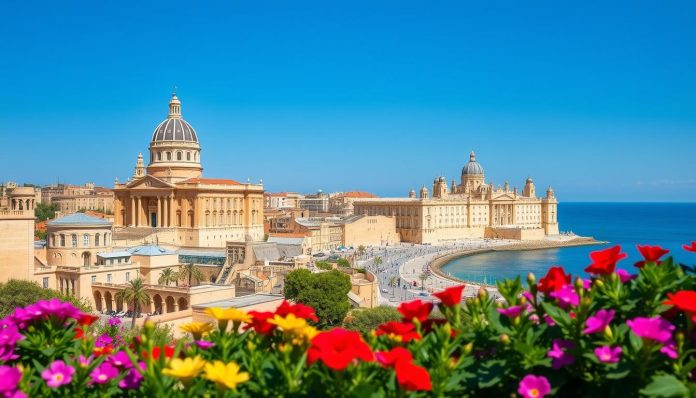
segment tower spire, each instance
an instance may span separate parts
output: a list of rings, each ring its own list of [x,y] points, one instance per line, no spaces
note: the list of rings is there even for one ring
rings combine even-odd
[[[169,102],[169,118],[181,118],[181,103],[176,95],[176,86],[174,86],[174,90],[173,91],[172,96]]]

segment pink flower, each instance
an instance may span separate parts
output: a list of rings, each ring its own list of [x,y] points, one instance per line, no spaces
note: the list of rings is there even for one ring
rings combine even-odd
[[[556,291],[550,293],[550,296],[557,299],[559,306],[565,309],[571,306],[577,306],[579,303],[579,296],[575,291],[573,285],[567,284],[560,289]]]
[[[95,347],[104,347],[112,344],[113,343],[113,339],[109,334],[105,333],[104,333],[98,337],[95,341]]]
[[[678,358],[678,354],[675,342],[673,341],[668,341],[660,350],[660,352],[664,354],[668,357],[672,359],[676,359]]]
[[[0,361],[9,361],[18,358],[15,352],[16,343],[25,337],[19,333],[19,330],[15,323],[9,318],[6,318],[0,321]]]
[[[118,386],[123,389],[136,389],[140,387],[140,384],[143,378],[142,373],[146,371],[146,366],[145,362],[139,362],[138,366],[139,369],[134,367],[130,369],[124,378],[120,380]]]
[[[118,368],[127,369],[133,367],[132,361],[131,360],[127,353],[123,351],[120,351],[108,357],[107,360],[109,363]]]
[[[211,348],[215,346],[215,343],[209,341],[203,340],[199,340],[195,341],[195,343],[200,349],[205,350]]]
[[[618,269],[615,273],[619,276],[620,280],[622,283],[626,283],[631,280],[635,279],[638,275],[633,275],[622,269]]]
[[[551,389],[550,383],[548,381],[544,376],[539,376],[528,374],[520,381],[517,392],[523,397],[526,398],[542,398],[550,393]]]
[[[583,289],[586,290],[590,290],[592,285],[592,280],[590,279],[582,279],[583,283]]]
[[[545,322],[548,326],[552,327],[556,325],[555,321],[547,314],[544,314],[543,318]]]
[[[516,305],[518,306],[513,306],[506,308],[498,308],[497,311],[501,314],[506,316],[510,318],[515,318],[519,316],[523,310],[522,306]]]
[[[540,323],[539,316],[536,314],[531,314],[528,319],[534,324],[537,325]]]
[[[92,381],[97,384],[104,384],[108,382],[119,375],[118,369],[116,368],[108,362],[103,362],[102,364],[93,370],[90,374]]]
[[[48,387],[55,388],[71,383],[75,370],[72,366],[67,365],[61,360],[57,360],[52,363],[41,373],[41,377],[45,380]]]
[[[574,348],[574,345],[571,341],[555,339],[552,344],[552,348],[547,354],[548,357],[552,358],[552,368],[555,370],[559,369],[565,366],[573,364],[575,360],[574,356],[573,356],[566,351]]]
[[[12,319],[17,323],[21,330],[28,324],[34,321],[52,317],[62,321],[70,318],[75,319],[81,319],[81,311],[70,303],[62,301],[56,298],[48,300],[42,300],[23,308],[17,308],[12,315]]]
[[[7,366],[2,365],[0,368],[0,396],[11,396],[18,389],[18,385],[22,377],[22,373],[18,368]]]
[[[615,363],[619,361],[623,349],[619,346],[612,348],[611,346],[605,345],[595,349],[594,352],[599,361],[605,363]]]
[[[615,314],[615,310],[605,310],[603,309],[598,311],[594,316],[589,317],[586,321],[586,327],[583,331],[584,334],[591,334],[601,332],[608,326],[613,319]]]
[[[80,355],[77,362],[81,367],[85,368],[89,366],[93,357],[91,354],[89,357],[86,357],[82,355]]]
[[[672,333],[676,327],[666,320],[658,316],[651,318],[641,317],[637,317],[627,321],[627,324],[636,335],[642,338],[652,340],[664,344],[672,340]]]

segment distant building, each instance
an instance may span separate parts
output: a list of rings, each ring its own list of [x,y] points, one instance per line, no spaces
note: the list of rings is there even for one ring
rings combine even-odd
[[[304,195],[298,193],[290,192],[285,192],[273,193],[266,192],[264,195],[264,207],[267,209],[286,209],[299,208],[301,200],[304,198]]]
[[[300,201],[299,207],[308,210],[312,213],[328,213],[329,209],[329,195],[325,193],[320,189],[316,194],[309,194],[304,196]]]
[[[33,187],[20,187],[13,185],[4,191],[4,204],[0,206],[0,281],[11,279],[28,279],[33,276],[34,262],[34,213],[37,202],[35,191]]]
[[[351,191],[347,192],[343,192],[332,195],[329,200],[329,212],[337,215],[348,216],[354,214],[354,208],[353,204],[354,200],[364,198],[377,198],[377,196],[368,192],[356,191]]]
[[[406,198],[386,198],[356,199],[353,203],[356,215],[382,215],[396,218],[396,227],[402,241],[416,243],[434,243],[465,238],[500,238],[530,240],[541,239],[547,235],[557,235],[559,231],[557,215],[557,201],[552,188],[548,188],[544,197],[537,197],[534,181],[528,177],[521,192],[516,188],[511,188],[507,182],[496,188],[492,182],[485,182],[483,168],[476,160],[476,156],[472,150],[469,162],[463,167],[459,185],[453,180],[449,186],[444,176],[435,178],[432,188],[432,193],[423,185],[417,198],[415,190],[411,190]]]

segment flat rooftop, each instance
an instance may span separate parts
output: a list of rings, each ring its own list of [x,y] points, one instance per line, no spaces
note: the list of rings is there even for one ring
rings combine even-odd
[[[198,304],[192,306],[194,310],[200,309],[204,309],[212,307],[229,308],[241,308],[284,299],[283,295],[260,293],[236,297],[234,298],[211,302]]]

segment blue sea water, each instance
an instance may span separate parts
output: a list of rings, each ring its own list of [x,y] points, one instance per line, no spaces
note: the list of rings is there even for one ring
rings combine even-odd
[[[671,251],[668,255],[674,255],[676,261],[692,265],[696,263],[696,253],[685,252],[681,246],[692,241],[696,241],[696,203],[560,203],[558,212],[561,231],[571,231],[581,236],[591,236],[600,241],[608,241],[610,245],[598,246],[587,246],[526,251],[491,252],[454,259],[442,267],[443,271],[461,279],[489,283],[494,283],[497,279],[514,277],[520,275],[524,278],[530,272],[534,272],[538,278],[544,275],[550,266],[561,265],[574,275],[584,275],[584,269],[589,263],[589,252],[609,246],[620,244],[629,257],[619,262],[618,267],[635,274],[634,263],[642,259],[636,248],[637,244],[659,245]]]

